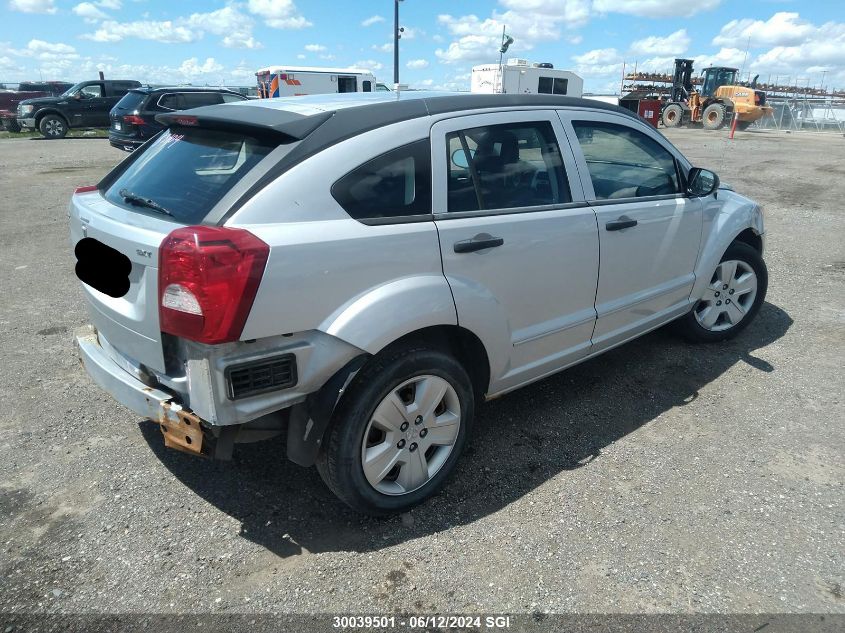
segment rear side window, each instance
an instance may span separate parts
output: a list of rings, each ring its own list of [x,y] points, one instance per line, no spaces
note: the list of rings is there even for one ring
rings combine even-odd
[[[222,102],[222,98],[219,93],[207,92],[187,92],[182,94],[182,108],[187,109],[209,105],[219,104]]]
[[[611,123],[588,121],[573,121],[573,126],[588,167],[596,199],[614,199],[676,194],[680,192],[678,173],[673,155],[657,142],[641,132],[629,127]]]
[[[361,165],[335,183],[330,190],[333,196],[349,215],[356,219],[395,218],[431,213],[431,193],[430,148],[428,140],[420,140],[385,153]]]
[[[271,152],[275,146],[243,134],[197,129],[168,129],[133,161],[106,191],[105,196],[109,201],[124,208],[152,215],[159,215],[163,212],[126,201],[129,194],[151,201],[167,210],[175,221],[187,224],[199,224],[217,203],[260,161]]]
[[[570,203],[571,197],[559,147],[551,123],[544,121],[477,127],[447,134],[448,184],[448,211],[455,212],[529,207]]]

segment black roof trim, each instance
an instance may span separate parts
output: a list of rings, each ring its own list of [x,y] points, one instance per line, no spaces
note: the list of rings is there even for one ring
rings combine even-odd
[[[176,125],[179,118],[187,116],[197,117],[199,126],[217,129],[252,129],[257,134],[275,133],[301,141],[275,166],[254,183],[220,220],[221,225],[261,189],[293,165],[331,146],[374,129],[403,121],[439,114],[468,112],[476,110],[519,107],[586,108],[611,112],[639,120],[636,114],[626,109],[600,101],[554,95],[456,94],[372,102],[311,115],[303,115],[280,109],[255,105],[244,106],[214,105],[196,108],[184,113],[170,113],[156,116],[156,120],[165,125]]]

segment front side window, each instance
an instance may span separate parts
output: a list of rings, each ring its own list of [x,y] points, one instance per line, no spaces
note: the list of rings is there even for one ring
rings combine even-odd
[[[102,89],[102,85],[98,84],[86,86],[80,90],[80,94],[81,98],[86,99],[95,98],[99,98],[103,96]]]
[[[397,218],[431,213],[430,145],[427,139],[402,146],[379,156],[361,165],[337,181],[331,188],[332,195],[350,216],[356,219]]]
[[[588,167],[596,199],[615,199],[677,194],[681,191],[674,157],[660,144],[641,132],[623,125],[591,121],[572,121],[573,126]]]
[[[449,212],[501,209],[571,203],[571,197],[563,166],[559,147],[550,122],[542,121],[477,127],[447,134],[448,185],[448,208]]]

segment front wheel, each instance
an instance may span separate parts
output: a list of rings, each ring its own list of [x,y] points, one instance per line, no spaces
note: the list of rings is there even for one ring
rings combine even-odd
[[[689,340],[696,342],[718,342],[734,337],[751,322],[759,310],[766,296],[768,280],[767,268],[763,259],[753,247],[741,242],[734,242],[727,250],[713,273],[703,296],[689,313],[678,322],[682,332]]]
[[[55,115],[46,115],[41,120],[39,124],[39,130],[45,138],[51,140],[64,138],[68,130],[67,124],[63,118]]]
[[[424,347],[408,346],[383,353],[372,360],[358,375],[341,401],[323,442],[317,465],[320,475],[331,490],[350,507],[363,513],[377,516],[403,512],[427,499],[440,488],[454,467],[463,449],[473,416],[474,401],[471,382],[462,366],[448,354]]]
[[[727,117],[727,111],[725,106],[721,103],[712,103],[705,108],[702,115],[702,124],[707,129],[715,130],[720,129],[725,125]]]

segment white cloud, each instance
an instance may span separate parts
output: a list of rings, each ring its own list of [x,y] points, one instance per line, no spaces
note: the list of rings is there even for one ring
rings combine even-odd
[[[327,50],[327,47],[319,44],[309,44],[304,47],[305,51],[314,52],[319,52]]]
[[[306,59],[306,55],[304,54],[298,54],[296,55],[297,59]]]
[[[798,13],[778,12],[766,21],[749,19],[733,20],[727,23],[713,40],[714,45],[728,46],[741,44],[745,45],[750,40],[751,46],[782,46],[797,45],[801,43],[816,30],[811,23],[801,20]]]
[[[72,12],[81,17],[93,20],[100,20],[109,18],[108,14],[107,14],[97,7],[94,3],[88,2],[83,2],[73,7]]]
[[[594,49],[580,55],[573,56],[572,58],[576,63],[576,70],[579,74],[586,75],[605,75],[613,73],[621,73],[623,59],[622,56],[616,48],[605,48],[603,49]]]
[[[218,73],[224,69],[222,65],[216,62],[214,58],[208,57],[203,64],[199,64],[196,56],[183,61],[179,68],[179,72],[188,77],[194,77],[203,74]]]
[[[744,50],[732,47],[722,47],[716,54],[710,55],[701,55],[694,58],[694,68],[699,69],[703,69],[712,66],[719,66],[738,67],[742,64],[745,54]]]
[[[186,26],[191,29],[223,36],[222,42],[225,47],[232,48],[241,48],[252,49],[261,48],[261,44],[254,39],[252,32],[254,20],[231,5],[230,5],[218,10],[207,13],[195,13],[190,15],[185,22]]]
[[[720,4],[721,0],[695,0],[687,2],[673,2],[666,0],[593,0],[593,10],[597,13],[603,14],[610,13],[619,13],[643,17],[657,18],[666,17],[688,17],[703,11],[708,11],[715,8]]]
[[[62,43],[50,43],[42,40],[34,39],[27,44],[26,50],[31,54],[36,55],[40,54],[65,55],[75,54],[76,50],[73,46]]]
[[[356,61],[353,65],[353,67],[365,69],[375,72],[383,69],[385,65],[375,60],[369,59],[367,60]]]
[[[120,0],[99,0],[96,4],[101,7],[106,9],[117,10],[121,8],[122,4]]]
[[[57,12],[54,0],[9,0],[8,7],[11,10],[30,13],[53,14]]]
[[[572,29],[584,25],[589,17],[589,2],[585,0],[498,0],[507,10],[503,12],[493,11],[491,17],[482,19],[473,14],[457,17],[447,14],[437,16],[438,23],[456,37],[446,49],[436,49],[435,54],[444,63],[480,62],[497,60],[504,25],[515,40],[509,49],[510,53],[531,50],[539,42],[560,40],[562,28]]]
[[[385,53],[392,52],[393,48],[393,42],[389,42],[381,45],[372,45],[371,49],[381,52]]]
[[[689,46],[691,40],[687,33],[686,29],[681,29],[665,37],[652,36],[633,42],[630,47],[631,54],[636,55],[661,55],[665,56],[674,55],[680,55],[686,52]]]
[[[161,21],[147,20],[128,22],[119,22],[115,20],[103,20],[93,33],[82,34],[81,38],[99,42],[117,42],[132,38],[167,43],[187,43],[199,40],[207,33],[222,36],[221,42],[224,47],[234,48],[257,49],[263,47],[253,36],[254,19],[240,11],[233,4],[207,13],[194,13],[187,17]]]
[[[104,21],[94,33],[83,34],[80,38],[100,42],[117,42],[130,38],[156,41],[164,43],[184,43],[196,41],[202,36],[201,32],[195,31],[187,27],[176,23],[170,20],[164,21],[140,21],[121,23],[114,21]]]
[[[361,26],[368,27],[378,23],[384,22],[385,18],[380,15],[374,15],[366,19],[361,22]]]
[[[414,59],[416,60],[411,60],[407,62],[406,66],[411,69],[421,69],[428,68],[429,64],[428,60],[424,59]]]
[[[312,23],[299,13],[297,8],[292,0],[248,0],[247,8],[252,13],[261,17],[266,25],[274,28],[294,30],[310,27]]]

